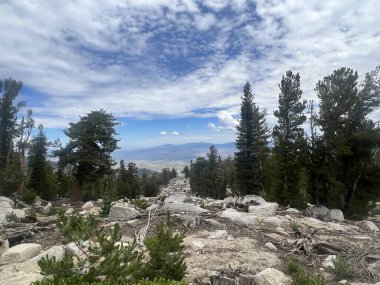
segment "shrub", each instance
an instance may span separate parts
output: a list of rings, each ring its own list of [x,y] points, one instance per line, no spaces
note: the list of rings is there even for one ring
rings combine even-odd
[[[139,208],[144,210],[148,208],[151,205],[148,202],[142,199],[133,199],[129,201],[131,202],[130,203]]]
[[[156,226],[156,235],[147,238],[144,242],[149,252],[150,259],[146,264],[144,270],[144,276],[150,280],[157,278],[163,278],[169,280],[175,280],[179,281],[183,279],[187,268],[182,251],[184,247],[182,244],[183,240],[183,234],[174,234],[171,226],[170,225],[170,218],[169,215],[166,223],[162,222]]]
[[[347,262],[341,254],[338,254],[333,262],[334,266],[333,271],[335,275],[338,279],[342,279],[350,276],[350,270],[349,266]]]
[[[83,257],[74,258],[66,254],[62,261],[58,261],[53,257],[42,258],[38,263],[41,269],[42,274],[51,276],[52,279],[44,280],[34,284],[42,285],[55,284],[69,285],[74,284],[86,284],[99,282],[104,285],[111,284],[166,284],[160,279],[169,280],[183,280],[186,268],[182,254],[182,247],[183,236],[176,234],[174,236],[168,222],[157,225],[157,234],[145,240],[150,256],[147,262],[143,264],[143,253],[136,250],[136,242],[126,246],[119,243],[122,237],[119,224],[115,224],[106,234],[104,229],[99,226],[99,222],[93,215],[85,219],[77,214],[66,217],[62,214],[61,221],[58,226],[64,238],[64,242],[74,242],[83,253]],[[144,278],[157,281],[145,283],[140,280]],[[86,246],[83,241],[88,241]],[[101,276],[102,282],[98,281]]]
[[[328,284],[320,275],[316,276],[305,271],[305,270],[299,263],[299,262],[295,260],[292,260],[288,262],[287,266],[289,274],[291,275],[293,280],[292,285],[328,285]]]
[[[162,279],[161,279],[151,281],[145,280],[141,280],[137,282],[133,283],[116,283],[108,280],[104,281],[99,281],[91,283],[92,285],[122,285],[120,284],[127,285],[186,285],[186,283],[184,282],[175,281]],[[81,278],[77,277],[73,277],[69,278],[60,279],[56,278],[46,279],[39,281],[37,281],[32,284],[36,285],[86,285],[90,284],[90,283],[82,280]]]
[[[7,214],[5,218],[7,222],[12,223],[20,223],[21,221],[22,220],[18,217],[17,216],[14,212],[11,212]]]
[[[36,195],[33,191],[27,190],[25,191],[24,191],[22,195],[21,200],[28,204],[32,204],[34,202]]]

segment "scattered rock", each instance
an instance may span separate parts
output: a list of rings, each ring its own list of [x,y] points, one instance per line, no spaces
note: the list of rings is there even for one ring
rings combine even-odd
[[[209,211],[196,205],[192,204],[175,202],[170,202],[172,203],[166,203],[163,205],[163,209],[166,210],[173,211],[171,212],[183,213],[181,212],[193,213],[197,214],[209,212]]]
[[[65,251],[64,246],[60,245],[61,246],[54,246],[47,250],[32,258],[32,260],[38,261],[44,257],[51,257],[49,258],[55,257],[56,261],[61,261],[64,259]]]
[[[276,251],[277,250],[276,246],[271,243],[272,242],[267,242],[264,246],[271,250],[275,250]]]
[[[241,202],[244,205],[262,205],[266,203],[267,203],[262,197],[254,195],[246,195]]]
[[[139,212],[135,209],[131,207],[128,203],[123,203],[118,202],[113,205],[110,209],[109,214],[109,219],[113,220],[117,220],[126,221],[135,219],[141,216]]]
[[[202,250],[205,246],[205,244],[200,240],[193,240],[192,243],[192,245],[194,249],[194,250],[198,251],[196,250]]]
[[[34,243],[23,243],[25,244],[20,244],[10,248],[4,253],[1,255],[0,260],[0,265],[3,265],[13,263],[19,263],[27,260],[37,255],[41,250],[41,245]]]
[[[37,217],[38,226],[39,225],[43,226],[58,222],[60,218],[59,217],[58,215],[52,215],[54,216],[41,217]]]
[[[281,227],[281,221],[276,217],[270,217],[266,218],[261,222],[267,226],[274,228]]]
[[[228,236],[228,234],[226,230],[218,230],[215,232],[216,233],[208,237],[210,239],[226,239]]]
[[[273,216],[276,214],[278,208],[278,204],[276,203],[264,203],[266,204],[259,205],[255,205],[249,206],[248,211],[248,212],[258,216],[266,217]]]
[[[330,211],[327,207],[323,206],[312,206],[309,210],[309,211],[312,215],[316,217],[320,217],[325,218],[329,212]]]
[[[1,236],[0,239],[0,256],[9,249],[9,244],[8,240],[5,236]]]
[[[329,211],[326,216],[328,220],[344,221],[344,216],[342,211],[338,209],[333,209]]]
[[[72,215],[74,213],[74,209],[72,208],[70,208],[66,210],[64,214],[66,216]]]
[[[333,268],[335,267],[334,262],[336,258],[336,255],[331,255],[327,256],[325,260],[322,263],[322,267],[327,269],[328,268]]]
[[[42,208],[42,213],[46,214],[49,213],[52,207],[52,206],[51,202],[48,202],[48,204]]]
[[[300,211],[294,208],[289,208],[284,211],[291,214],[296,214],[300,213]]]
[[[278,270],[273,268],[268,268],[255,275],[254,280],[256,285],[290,285],[291,283],[291,278],[285,275],[285,274]]]
[[[358,226],[364,230],[367,231],[371,231],[375,232],[379,231],[379,229],[373,222],[369,221],[364,220],[366,221],[362,221],[358,223],[357,222],[357,226]]]
[[[66,251],[69,255],[78,257],[81,256],[82,253],[79,247],[73,242],[72,242],[68,244],[67,244],[65,248]]]
[[[32,208],[24,208],[23,210],[25,214],[26,217],[29,217],[36,218],[36,214],[37,215],[35,210]]]
[[[165,197],[164,203],[170,203],[174,202],[179,203],[184,203],[188,201],[189,201],[189,199],[187,195],[182,193],[177,193],[179,194],[172,194],[166,198]]]
[[[90,201],[86,202],[86,203],[82,205],[82,209],[85,210],[91,209],[93,206],[94,208],[94,206],[93,202]]]
[[[8,204],[9,206],[10,208],[14,208],[15,206],[15,202],[11,199],[7,197],[3,196],[0,196],[0,205],[4,205],[3,206]],[[6,202],[7,204],[3,203],[1,202]]]

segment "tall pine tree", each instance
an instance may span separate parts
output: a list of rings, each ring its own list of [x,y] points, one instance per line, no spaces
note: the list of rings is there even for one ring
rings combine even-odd
[[[281,204],[285,205],[289,204],[296,205],[302,202],[302,196],[299,192],[300,187],[301,159],[302,152],[305,147],[306,143],[304,136],[304,131],[301,126],[306,121],[306,117],[303,113],[307,103],[301,101],[302,91],[300,87],[300,78],[299,74],[293,74],[292,71],[287,71],[285,76],[283,76],[279,85],[280,91],[278,103],[279,103],[278,110],[275,111],[274,114],[278,121],[277,125],[273,128],[273,136],[275,145],[274,149],[277,165],[277,182],[275,186],[277,199]]]
[[[244,87],[241,106],[240,120],[237,129],[237,138],[235,144],[238,150],[235,154],[235,158],[237,181],[240,193],[244,195],[249,194],[263,194],[264,191],[263,184],[262,168],[263,164],[261,152],[267,144],[268,132],[265,120],[265,112],[260,112],[259,108],[253,103],[253,96],[250,84],[247,82]]]

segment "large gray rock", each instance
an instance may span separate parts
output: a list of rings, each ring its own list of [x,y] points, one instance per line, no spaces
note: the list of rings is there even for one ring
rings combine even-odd
[[[266,269],[262,271],[254,276],[254,280],[256,285],[290,285],[292,281],[290,277],[286,276],[285,274],[278,270],[273,268],[266,268]]]
[[[0,256],[9,249],[9,244],[8,239],[4,236],[0,236]]]
[[[258,218],[252,214],[239,212],[234,209],[230,208],[223,211],[220,215],[221,217],[226,218],[235,223],[239,225],[246,226],[255,226],[259,224],[260,222]]]
[[[0,265],[3,265],[13,263],[19,263],[27,260],[32,258],[38,254],[41,250],[41,245],[34,243],[26,243],[24,244],[16,245],[16,246],[9,248],[6,252],[1,255],[0,260]]]
[[[276,203],[264,203],[266,204],[258,205],[253,205],[248,207],[248,212],[254,214],[255,216],[259,216],[266,217],[277,215],[276,214],[278,208],[278,204]]]
[[[94,206],[93,202],[89,201],[85,203],[82,205],[82,209],[84,210],[87,210],[93,208]]]
[[[327,214],[327,219],[332,220],[340,221],[344,221],[344,216],[342,211],[338,209],[331,209]]]
[[[32,258],[32,260],[38,261],[45,257],[45,258],[50,257],[50,258],[55,257],[56,261],[61,261],[63,260],[65,255],[65,251],[64,246],[60,245],[58,246],[54,246],[47,250]]]
[[[0,203],[0,204],[4,205],[1,202],[8,202],[6,203],[10,205],[9,206],[10,208],[14,208],[15,206],[15,202],[11,199],[7,197],[3,196],[0,196]]]
[[[371,231],[375,232],[379,231],[379,229],[373,222],[369,221],[362,221],[356,224],[361,228],[366,231]]]
[[[328,214],[330,210],[327,207],[323,206],[312,206],[309,210],[309,211],[313,216],[320,217],[327,217]]]
[[[262,197],[254,195],[247,195],[243,197],[242,204],[246,204],[261,205],[265,204],[266,202]]]
[[[110,209],[109,214],[109,219],[114,220],[124,220],[126,221],[135,219],[140,217],[141,216],[139,212],[135,209],[131,207],[128,203],[118,202],[113,205]]]
[[[228,234],[226,230],[217,230],[214,234],[208,237],[210,239],[226,239],[228,236]]]
[[[182,193],[176,193],[169,195],[166,199],[165,197],[164,203],[170,203],[175,202],[180,203],[184,203],[188,201],[189,201],[189,199],[187,195]]]
[[[268,217],[263,220],[262,221],[263,224],[268,227],[273,228],[281,227],[282,224],[281,223],[280,219],[276,217]]]
[[[209,212],[209,211],[196,205],[192,204],[175,202],[170,202],[172,203],[165,203],[162,208],[165,210],[168,210],[174,212],[180,213],[182,212],[193,213],[197,214]]]
[[[12,207],[11,204],[7,201],[0,201],[0,214],[6,215],[10,212],[12,211]]]

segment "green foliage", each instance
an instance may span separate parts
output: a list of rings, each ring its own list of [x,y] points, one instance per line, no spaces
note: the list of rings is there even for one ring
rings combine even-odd
[[[157,279],[152,281],[148,280],[141,280],[134,282],[116,282],[107,280],[103,281],[98,281],[89,283],[89,282],[83,280],[81,277],[75,276],[76,277],[64,278],[48,278],[40,281],[36,281],[31,284],[36,285],[89,285],[87,284],[96,285],[186,285],[186,283],[182,281],[182,282],[178,281],[161,279]]]
[[[99,229],[99,221],[92,216],[87,218],[83,218],[76,214],[68,217],[61,216],[62,221],[59,224],[59,228],[66,242],[73,241],[87,257],[74,262],[72,256],[66,255],[63,261],[58,262],[52,258],[45,258],[40,260],[39,264],[44,275],[53,275],[53,278],[58,279],[72,277],[80,277],[80,280],[91,283],[96,281],[98,276],[104,276],[107,280],[118,283],[136,280],[139,275],[139,269],[141,269],[143,254],[135,250],[136,243],[126,246],[122,246],[117,244],[121,239],[121,233],[119,223],[110,229],[107,236],[101,226]],[[82,245],[83,240],[90,240],[90,245],[86,251]],[[87,271],[81,273],[81,269],[86,265]]]
[[[196,162],[191,164],[190,173],[190,184],[192,192],[200,196],[205,197],[211,197],[215,199],[221,199],[225,198],[226,192],[227,180],[224,174],[222,161],[216,147],[212,145],[210,147],[207,160],[201,157],[197,158]]]
[[[236,171],[237,183],[239,188],[239,192],[243,195],[250,194],[263,194],[265,191],[263,177],[263,170],[262,166],[266,158],[268,150],[267,146],[268,142],[269,132],[266,122],[266,111],[260,111],[259,107],[253,102],[254,96],[253,96],[250,84],[247,82],[244,87],[241,106],[240,119],[239,123],[236,128],[237,130],[236,147],[238,151],[235,153]]]
[[[144,276],[150,280],[154,280],[156,278],[163,278],[169,280],[175,280],[179,281],[183,279],[187,268],[184,259],[182,251],[184,247],[182,244],[183,240],[183,234],[173,234],[169,219],[164,223],[157,224],[155,235],[144,240],[144,243],[148,249],[150,259],[145,265],[144,272]]]
[[[150,205],[146,200],[142,199],[134,199],[130,200],[130,203],[135,206],[139,208],[144,210],[148,208]]]
[[[294,232],[298,232],[300,228],[299,222],[298,224],[296,221],[292,220],[290,223],[290,227]]]
[[[18,169],[18,162],[15,160],[11,160],[3,170],[0,170],[0,194],[2,195],[9,196],[17,190],[19,180],[20,176]]]
[[[181,172],[182,173],[185,175],[185,178],[189,178],[190,176],[190,169],[188,165],[187,164]]]
[[[350,269],[349,265],[345,259],[341,254],[338,254],[333,262],[334,266],[333,271],[336,277],[340,280],[347,277],[351,276]]]
[[[273,150],[276,160],[277,167],[276,180],[276,192],[277,200],[280,204],[285,205],[299,206],[303,199],[301,194],[299,185],[301,177],[301,163],[303,152],[306,146],[302,124],[306,121],[306,117],[303,113],[306,105],[305,101],[301,102],[302,91],[300,88],[300,77],[298,73],[294,75],[291,71],[287,71],[285,76],[283,76],[279,85],[280,89],[278,110],[275,111],[274,114],[278,121],[277,125],[273,128],[273,136],[275,145]]]
[[[36,195],[33,191],[27,190],[22,193],[22,198],[21,196],[22,201],[23,201],[28,204],[32,204],[34,202]]]
[[[15,213],[11,212],[7,214],[5,218],[7,222],[16,223],[22,222],[20,221],[22,220],[18,217],[17,216]]]
[[[21,89],[23,84],[21,81],[17,81],[11,78],[3,80],[0,80],[0,169],[1,171],[7,168],[11,162],[14,150],[13,147],[13,143],[14,139],[17,134],[17,115],[21,108],[25,107],[25,102],[23,101],[15,103],[15,101]]]
[[[79,200],[82,188],[83,181],[96,179],[104,175],[113,173],[112,166],[115,164],[110,154],[118,148],[117,143],[115,127],[118,124],[112,114],[108,114],[104,109],[99,111],[93,111],[85,116],[81,117],[79,122],[75,123],[70,123],[70,127],[64,133],[71,139],[66,146],[55,152],[55,155],[59,157],[59,163],[61,167],[68,165],[72,165],[72,171],[75,178],[74,189],[72,199]]]
[[[292,260],[288,262],[287,266],[289,274],[291,275],[293,280],[292,285],[328,285],[328,284],[320,275],[316,276],[312,274],[306,272],[304,268],[300,265],[298,261],[294,260]]]
[[[155,235],[145,240],[145,244],[149,251],[149,259],[143,264],[143,253],[136,250],[136,242],[126,246],[119,243],[122,237],[119,224],[117,224],[106,232],[102,227],[99,227],[99,222],[95,217],[91,216],[84,218],[76,214],[66,217],[62,213],[61,220],[58,226],[64,238],[65,242],[73,241],[82,252],[85,258],[79,258],[75,262],[72,256],[66,254],[64,260],[57,262],[55,258],[48,257],[41,259],[38,263],[44,275],[49,275],[53,279],[48,279],[34,284],[92,284],[98,282],[100,276],[105,280],[106,284],[155,284],[153,283],[147,283],[142,279],[156,280],[158,277],[166,280],[182,280],[184,276],[186,268],[182,254],[183,245],[182,247],[183,236],[178,234],[174,235],[169,222],[158,224]],[[89,246],[85,249],[83,241],[89,241]],[[163,280],[153,281],[160,285]],[[88,270],[81,270],[86,267]]]

